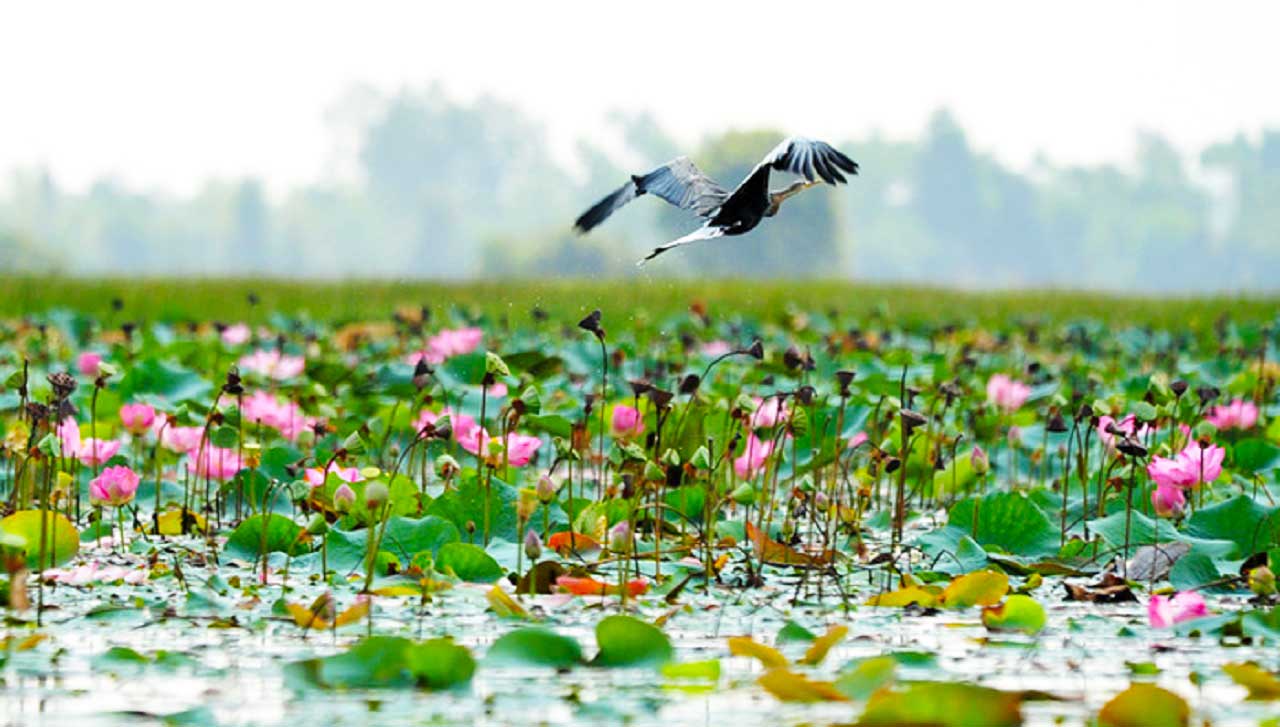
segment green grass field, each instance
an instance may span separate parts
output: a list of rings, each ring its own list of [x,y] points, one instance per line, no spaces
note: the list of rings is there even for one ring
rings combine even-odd
[[[117,316],[131,320],[240,320],[269,312],[302,313],[327,321],[386,319],[397,307],[426,305],[437,311],[455,307],[493,316],[508,315],[514,320],[527,315],[535,306],[555,317],[568,317],[598,307],[615,315],[640,308],[653,315],[685,309],[694,301],[704,302],[712,314],[775,316],[789,310],[817,313],[834,312],[857,319],[881,314],[899,325],[961,323],[997,324],[1015,319],[1052,323],[1088,319],[1111,324],[1201,331],[1225,315],[1237,322],[1273,322],[1280,311],[1280,296],[1150,297],[1054,290],[976,292],[908,285],[873,285],[832,281],[680,281],[651,279],[458,282],[300,281],[269,279],[146,279],[8,278],[0,286],[0,316],[15,317],[61,308],[98,316],[110,315],[116,299],[124,305]],[[258,301],[256,308],[250,302],[251,293]]]

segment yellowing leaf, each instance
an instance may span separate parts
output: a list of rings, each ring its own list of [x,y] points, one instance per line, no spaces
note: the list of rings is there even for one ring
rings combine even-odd
[[[1272,700],[1280,698],[1280,680],[1276,676],[1260,667],[1254,663],[1231,663],[1223,666],[1223,671],[1234,681],[1247,689],[1251,700]]]
[[[160,515],[158,519],[160,534],[170,536],[182,535],[183,511],[179,508],[173,508],[167,510]],[[189,532],[202,533],[206,531],[207,522],[203,515],[189,509],[186,514]],[[148,523],[148,532],[154,529],[154,525]]]
[[[896,590],[876,595],[866,601],[866,605],[882,607],[903,607],[914,604],[924,607],[932,607],[937,604],[941,589],[934,587],[908,586]]]
[[[778,650],[755,641],[748,636],[729,637],[728,642],[731,655],[755,658],[760,661],[765,668],[770,669],[788,666],[788,660]]]
[[[847,697],[835,688],[831,682],[813,680],[782,667],[769,670],[757,680],[759,684],[779,700],[789,702],[806,702],[849,701]]]
[[[817,665],[824,660],[831,648],[845,638],[849,629],[842,625],[830,626],[826,633],[814,641],[798,663],[809,665]]]
[[[972,724],[986,727],[1014,727],[1022,724],[1021,706],[1022,694],[968,684],[951,682],[917,682],[901,690],[881,689],[873,693],[858,724],[864,727],[967,727]]]
[[[961,576],[953,581],[943,592],[939,604],[949,608],[968,608],[976,605],[989,606],[999,603],[1009,589],[1008,577],[1004,573],[992,571],[976,571]]]
[[[529,612],[520,604],[516,601],[499,586],[495,584],[486,594],[486,598],[492,610],[498,615],[505,618],[531,619]]]
[[[1098,722],[1101,727],[1183,727],[1189,723],[1190,709],[1184,699],[1177,694],[1151,684],[1143,683],[1134,683],[1103,706],[1098,715]]]
[[[354,604],[335,616],[335,604],[331,595],[326,593],[317,598],[309,608],[300,604],[286,604],[286,609],[299,627],[311,630],[328,630],[361,620],[370,612],[370,601],[366,598],[359,598]]]

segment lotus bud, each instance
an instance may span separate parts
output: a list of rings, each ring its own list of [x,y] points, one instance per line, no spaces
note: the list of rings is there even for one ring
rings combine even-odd
[[[334,491],[333,500],[335,509],[340,513],[348,513],[355,503],[355,492],[348,484],[344,482]]]
[[[1249,571],[1248,580],[1250,590],[1257,595],[1266,597],[1275,595],[1277,591],[1276,575],[1266,565],[1256,567]]]
[[[749,506],[756,500],[756,494],[754,489],[750,483],[742,483],[735,488],[731,494],[731,498],[737,503],[744,506]]]
[[[820,511],[825,511],[829,509],[830,505],[830,499],[824,492],[819,491],[815,493],[813,498],[815,507]]]
[[[540,501],[536,490],[528,488],[521,488],[518,492],[517,496],[516,509],[517,519],[521,522],[526,522],[532,517],[538,506]]]
[[[365,502],[369,510],[376,511],[386,505],[390,495],[388,486],[384,483],[380,481],[375,481],[370,483],[366,486],[365,493]]]
[[[536,489],[538,499],[544,504],[550,504],[555,498],[558,488],[554,481],[547,475],[542,475],[539,480]]]
[[[632,533],[630,523],[624,520],[619,522],[609,531],[608,544],[610,551],[617,553],[623,553],[628,552]]]
[[[986,453],[981,447],[975,446],[971,454],[971,467],[973,472],[979,476],[984,475],[990,470],[990,462]]]
[[[524,554],[532,561],[537,561],[540,557],[542,553],[543,545],[541,538],[535,530],[530,529],[527,532],[524,542]]]

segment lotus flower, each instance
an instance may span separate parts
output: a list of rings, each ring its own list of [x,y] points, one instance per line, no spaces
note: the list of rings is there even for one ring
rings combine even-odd
[[[1130,414],[1118,421],[1112,417],[1105,415],[1099,417],[1097,428],[1100,439],[1108,450],[1114,449],[1116,436],[1110,431],[1112,426],[1124,434],[1140,439],[1148,434],[1150,428],[1146,425],[1138,425],[1135,414]]]
[[[1259,415],[1258,407],[1253,403],[1237,398],[1228,404],[1215,406],[1205,419],[1220,430],[1248,430],[1255,426]]]
[[[764,398],[754,397],[756,408],[751,417],[750,423],[751,429],[771,428],[781,422],[785,422],[789,417],[789,411],[781,397],[774,397]]]
[[[355,483],[362,480],[363,476],[358,468],[352,467],[343,468],[339,467],[329,467],[328,474],[336,477],[344,483]],[[325,469],[320,467],[308,468],[305,472],[305,480],[313,487],[319,487],[324,485],[327,478]]]
[[[223,481],[231,479],[242,469],[243,463],[239,455],[235,450],[205,444],[204,452],[191,453],[196,475],[200,477],[207,477],[212,480]]]
[[[99,374],[100,366],[103,360],[100,354],[90,351],[85,351],[80,354],[77,359],[77,370],[83,375],[87,377],[95,377]]]
[[[611,420],[611,429],[615,437],[626,439],[633,439],[645,431],[643,418],[636,407],[620,404],[613,408]]]
[[[478,348],[483,338],[483,332],[478,328],[464,328],[460,329],[445,329],[428,339],[426,349],[410,354],[407,360],[410,365],[416,365],[421,359],[433,364],[442,363],[451,357],[472,352]]]
[[[764,467],[767,460],[774,450],[774,440],[761,441],[753,433],[748,435],[747,442],[742,455],[734,459],[735,472],[740,479],[746,480],[754,478]]]
[[[1150,625],[1156,628],[1167,628],[1182,622],[1206,616],[1208,612],[1205,600],[1199,593],[1192,591],[1182,591],[1171,597],[1160,595],[1152,595],[1148,603],[1148,613]]]
[[[247,343],[251,337],[251,330],[245,323],[237,323],[226,327],[221,333],[220,337],[223,343],[229,346],[238,346]]]
[[[89,495],[92,502],[97,505],[119,507],[133,500],[139,484],[140,477],[127,466],[114,466],[106,468],[89,483]]]
[[[173,426],[165,426],[161,429],[152,425],[160,431],[160,441],[165,448],[177,453],[187,453],[192,452],[198,448],[203,437],[203,429],[199,427]],[[164,424],[158,419],[156,425]]]
[[[285,380],[294,378],[302,374],[305,369],[305,358],[298,356],[286,355],[277,350],[259,350],[241,357],[238,364],[241,368],[275,380]]]
[[[1173,517],[1181,515],[1185,507],[1186,499],[1182,487],[1170,484],[1158,483],[1152,494],[1152,504],[1157,515],[1161,517]]]
[[[477,426],[471,421],[471,426],[462,432],[455,428],[455,434],[459,443],[465,450],[482,458],[491,466],[500,466],[505,462],[498,448],[490,445],[502,443],[499,437],[493,437],[484,429]],[[515,433],[510,433],[505,441],[506,455],[505,463],[514,467],[523,467],[529,463],[541,445],[541,438]]]
[[[986,388],[988,402],[1007,412],[1015,411],[1021,407],[1031,393],[1030,387],[1003,374],[994,374],[989,379]]]
[[[266,391],[256,391],[244,398],[241,405],[244,418],[251,422],[261,424],[276,430],[289,440],[296,440],[299,433],[314,423],[314,419],[303,414],[300,407],[294,402],[282,399]]]
[[[119,411],[119,417],[125,429],[136,436],[143,434],[154,425],[156,413],[153,407],[144,403],[130,403],[122,405]]]

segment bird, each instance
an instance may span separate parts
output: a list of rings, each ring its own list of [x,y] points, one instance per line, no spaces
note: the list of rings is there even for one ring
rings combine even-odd
[[[643,175],[633,175],[629,181],[603,198],[576,219],[574,227],[579,234],[586,234],[631,201],[646,194],[654,195],[705,220],[701,227],[675,240],[659,246],[636,264],[641,265],[674,248],[700,241],[743,234],[755,228],[764,218],[776,215],[784,201],[804,190],[825,182],[834,186],[848,182],[845,174],[856,175],[860,166],[828,143],[800,136],[793,136],[784,140],[771,150],[731,193],[706,175],[687,156],[681,156]],[[803,178],[779,190],[769,190],[770,171],[786,172]]]

